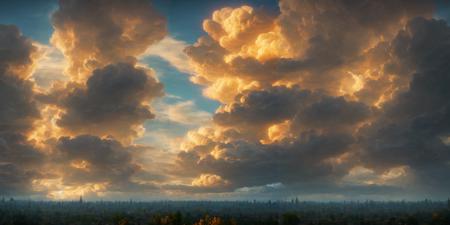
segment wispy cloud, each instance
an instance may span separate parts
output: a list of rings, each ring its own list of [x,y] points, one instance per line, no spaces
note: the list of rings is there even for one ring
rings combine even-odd
[[[38,47],[41,52],[42,56],[38,59],[37,65],[33,74],[33,77],[37,84],[42,87],[49,87],[53,81],[59,80],[64,81],[68,80],[68,76],[64,76],[64,71],[67,66],[67,61],[61,51],[59,51],[56,47],[43,44],[36,42],[33,44]]]
[[[157,120],[164,120],[173,122],[178,123],[182,125],[197,126],[207,123],[211,121],[212,115],[208,112],[198,109],[194,101],[190,100],[186,101],[181,101],[174,103],[170,104],[164,101],[160,101],[153,106],[157,109]]]
[[[167,36],[156,44],[149,47],[146,51],[141,57],[142,58],[149,56],[157,56],[167,61],[174,67],[181,72],[191,74],[195,73],[192,67],[189,63],[189,59],[183,50],[189,45],[185,42],[169,36]]]

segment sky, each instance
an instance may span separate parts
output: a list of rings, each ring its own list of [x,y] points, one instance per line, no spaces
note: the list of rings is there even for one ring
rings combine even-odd
[[[100,199],[115,200],[126,199],[157,200],[161,199],[284,200],[295,198],[318,201],[340,200],[392,200],[445,199],[450,196],[450,52],[450,3],[445,0],[328,1],[298,0],[221,0],[217,1],[139,0],[41,0],[37,1],[0,1],[0,168],[0,196],[47,200]]]

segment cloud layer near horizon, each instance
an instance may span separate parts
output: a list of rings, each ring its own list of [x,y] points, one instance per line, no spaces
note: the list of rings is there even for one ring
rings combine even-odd
[[[46,49],[23,36],[15,26],[0,25],[0,133],[0,194],[66,199],[84,195],[91,197],[116,198],[122,196],[143,196],[181,198],[197,197],[252,198],[327,196],[334,198],[443,198],[450,194],[450,91],[450,27],[445,21],[432,19],[434,6],[431,1],[413,0],[368,1],[358,2],[346,1],[280,0],[278,16],[250,6],[218,9],[202,23],[206,35],[180,52],[185,43],[167,36],[166,20],[145,0],[121,1],[84,1],[62,0],[52,16],[54,31],[50,42],[62,52],[67,63],[62,80],[46,81],[49,85],[36,85],[37,79],[45,77],[45,70],[40,70],[38,58],[45,54]],[[140,57],[151,54],[160,55],[181,71],[190,74],[191,81],[203,89],[203,95],[222,103],[210,119],[210,113],[193,110],[194,103],[189,101],[152,107],[152,102],[164,96],[163,84],[155,77],[155,71],[139,62]],[[155,114],[159,119],[191,126],[201,124],[200,128],[189,131],[178,147],[179,139],[168,139],[171,151],[165,151],[152,146],[136,144],[136,140],[146,134],[144,122],[155,119]]]

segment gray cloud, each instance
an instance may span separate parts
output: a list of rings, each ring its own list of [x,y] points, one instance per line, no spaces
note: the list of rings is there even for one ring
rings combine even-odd
[[[236,97],[236,102],[232,103],[229,111],[218,112],[214,116],[214,122],[219,125],[227,127],[233,127],[238,129],[243,133],[254,133],[263,132],[258,137],[264,136],[268,127],[274,124],[281,123],[286,120],[292,121],[291,129],[298,132],[317,129],[337,132],[342,131],[347,128],[352,128],[359,123],[365,121],[370,118],[373,113],[371,108],[363,103],[347,100],[342,97],[334,97],[325,95],[319,92],[312,92],[308,90],[303,90],[296,86],[289,88],[282,86],[277,87],[273,87],[258,91],[249,91]]]
[[[22,35],[17,27],[12,25],[4,25],[0,24],[0,44],[1,48],[0,53],[0,74],[9,73],[14,73],[14,75],[21,77],[25,77],[29,75],[28,71],[29,67],[33,64],[33,60],[32,56],[38,50],[32,45],[31,40],[23,36]]]
[[[26,195],[32,193],[32,180],[42,176],[42,175],[39,171],[45,159],[45,155],[40,152],[27,141],[25,137],[20,134],[3,132],[0,135],[0,195],[9,195],[13,196],[18,195]]]
[[[433,190],[436,196],[446,196],[450,187],[449,179],[450,169],[450,146],[444,143],[444,139],[450,136],[450,105],[448,100],[450,96],[449,88],[450,82],[448,60],[450,56],[450,28],[444,21],[430,20],[418,18],[409,22],[405,30],[400,32],[393,42],[393,51],[396,56],[401,59],[403,64],[410,66],[412,79],[409,85],[409,89],[399,94],[384,106],[382,115],[370,126],[366,127],[362,133],[364,138],[363,151],[365,155],[365,160],[373,167],[382,170],[393,166],[405,165],[411,168],[417,180],[416,191],[425,190],[425,192]]]
[[[29,130],[34,120],[39,117],[39,113],[34,102],[33,83],[25,79],[29,74],[29,68],[33,63],[32,55],[36,52],[36,48],[31,43],[29,39],[21,35],[17,27],[14,26],[0,25],[0,103],[2,106],[0,109],[0,132],[21,132]]]
[[[208,187],[204,188],[192,187],[183,187],[188,192],[227,192],[244,187],[261,186],[274,183],[283,183],[289,187],[293,185],[307,188],[309,184],[315,183],[319,185],[336,187],[339,182],[357,162],[351,160],[333,164],[333,160],[345,154],[354,154],[356,141],[353,132],[357,125],[370,119],[374,114],[373,109],[361,102],[349,101],[342,97],[336,97],[328,96],[322,93],[303,90],[296,86],[290,87],[278,86],[254,91],[248,91],[236,97],[236,101],[230,105],[229,109],[217,112],[214,116],[214,123],[230,130],[222,133],[220,140],[208,139],[178,155],[177,164],[186,175],[196,177],[203,173],[216,174],[232,183],[225,187]],[[268,127],[286,121],[290,121],[290,126],[280,128],[289,135],[273,142],[264,144],[259,141],[266,138]],[[307,190],[299,189],[296,193]]]
[[[234,32],[245,32],[252,29],[253,24],[247,24],[246,19],[227,13],[234,10],[238,12],[242,8],[218,10],[213,16],[214,26],[204,28],[210,37],[204,37],[186,50],[197,71],[192,80],[207,87],[206,93],[224,103],[214,115],[214,127],[207,135],[203,130],[189,139],[188,148],[178,156],[178,166],[185,169],[187,176],[196,177],[204,173],[215,174],[231,182],[231,189],[262,187],[279,182],[286,186],[284,192],[297,188],[308,193],[333,194],[350,193],[377,196],[406,192],[409,197],[431,193],[436,197],[448,196],[450,167],[449,93],[448,64],[450,31],[446,22],[431,19],[434,3],[429,1],[378,1],[372,2],[330,1],[298,1],[282,0],[280,4],[281,15],[269,23],[282,30],[272,29],[269,34],[266,27],[257,35],[231,48],[230,43],[224,44],[224,40]],[[222,19],[235,22],[242,30],[232,30]],[[356,180],[364,173],[367,182]],[[216,95],[208,93],[216,89]],[[259,50],[252,53],[252,47]],[[249,17],[259,15],[250,13]],[[212,56],[204,60],[205,55]]]
[[[44,155],[37,150],[27,139],[27,135],[33,127],[33,123],[41,117],[34,99],[33,83],[25,78],[29,77],[33,62],[33,56],[36,52],[36,48],[32,45],[30,40],[22,35],[17,27],[13,26],[0,25],[0,130],[0,194],[15,195],[22,194],[26,194],[30,192],[32,179],[38,176],[38,169],[44,159]]]
[[[140,183],[133,180],[133,177],[142,171],[142,167],[133,160],[133,147],[127,147],[113,139],[102,139],[96,136],[84,135],[72,137],[61,137],[58,141],[55,147],[58,150],[54,157],[55,163],[63,167],[63,181],[65,185],[75,186],[92,183],[106,183],[109,191],[120,191],[124,192],[133,191],[141,191],[150,189],[154,189],[154,186],[146,183]]]
[[[71,81],[66,83],[55,83],[50,90],[38,90],[30,78],[38,53],[38,48],[33,45],[31,40],[23,36],[15,26],[0,25],[0,117],[0,194],[15,195],[29,194],[38,191],[41,195],[53,196],[56,189],[70,188],[74,191],[87,185],[95,189],[97,184],[106,185],[111,192],[134,191],[144,191],[156,188],[150,181],[166,179],[163,175],[150,173],[133,160],[134,151],[141,151],[143,147],[128,146],[132,140],[143,132],[143,124],[145,120],[155,118],[150,109],[150,102],[155,98],[163,95],[163,86],[154,76],[152,70],[136,66],[136,57],[145,52],[148,46],[162,39],[166,33],[165,19],[155,11],[149,1],[144,0],[120,1],[83,1],[61,0],[57,11],[52,16],[52,22],[55,29],[51,42],[62,51],[69,63],[67,74],[71,76]],[[49,174],[43,173],[44,168],[49,171],[56,170]]]
[[[248,186],[256,186],[280,182],[287,184],[291,184],[299,182],[306,183],[322,180],[332,180],[344,175],[345,170],[342,170],[326,162],[327,159],[337,156],[348,150],[350,146],[354,141],[352,137],[347,134],[339,134],[339,133],[323,135],[311,132],[312,133],[303,133],[299,139],[292,142],[287,141],[266,145],[244,141],[237,141],[226,143],[214,143],[213,147],[220,150],[220,155],[217,159],[214,155],[208,155],[201,157],[202,154],[194,149],[190,151],[179,153],[179,164],[183,169],[184,173],[193,174],[207,173],[216,174],[227,180],[231,181],[233,188]]]
[[[365,121],[371,117],[372,111],[368,106],[360,102],[348,101],[341,97],[333,97],[325,96],[300,110],[294,119],[293,125],[303,129],[306,128],[314,128],[331,130],[339,130],[344,128],[353,127],[359,123]]]
[[[39,112],[37,108],[35,100],[34,101],[33,84],[29,81],[23,80],[13,75],[4,74],[0,74],[0,103],[2,106],[0,109],[0,132],[22,132],[30,130],[34,121],[39,118]]]
[[[301,106],[311,100],[312,96],[311,92],[303,90],[297,87],[292,88],[282,87],[274,87],[269,89],[258,91],[249,91],[241,96],[237,96],[235,100],[243,99],[243,102],[236,102],[232,104],[229,112],[219,112],[214,115],[214,121],[218,124],[227,126],[228,125],[232,126],[234,125],[241,126],[266,125],[281,122],[292,117]]]
[[[67,96],[60,100],[62,105],[66,110],[57,124],[72,133],[81,134],[90,134],[102,136],[107,135],[111,135],[120,139],[125,139],[138,136],[139,128],[145,120],[155,118],[151,112],[148,104],[151,100],[163,94],[163,86],[150,75],[149,72],[141,68],[136,68],[134,65],[125,63],[117,63],[94,71],[92,75],[88,80],[86,84],[86,89],[82,88],[76,88],[70,92]]]
[[[8,195],[12,196],[19,195],[30,194],[32,191],[31,187],[32,181],[36,174],[31,171],[26,171],[22,168],[12,163],[0,163],[0,195]]]

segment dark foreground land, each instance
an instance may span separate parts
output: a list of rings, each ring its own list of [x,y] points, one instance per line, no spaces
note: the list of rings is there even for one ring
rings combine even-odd
[[[0,225],[108,225],[226,225],[298,225],[302,224],[327,225],[341,224],[362,225],[450,225],[450,202],[425,201],[417,202],[333,202],[327,203],[291,201],[287,202],[232,202],[199,201],[127,202],[44,202],[11,200],[11,201],[0,201]]]

